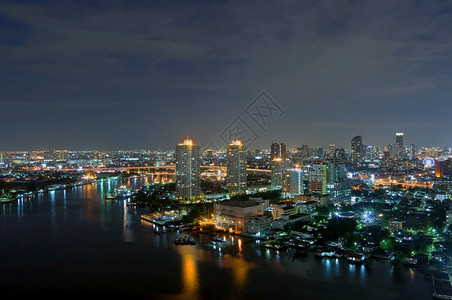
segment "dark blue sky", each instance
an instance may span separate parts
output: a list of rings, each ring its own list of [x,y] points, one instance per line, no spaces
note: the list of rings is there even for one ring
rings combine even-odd
[[[273,141],[284,142],[291,147],[306,144],[325,147],[331,143],[349,148],[352,136],[362,135],[364,144],[382,146],[395,142],[395,132],[405,132],[405,142],[428,146],[452,145],[452,1],[363,1],[357,0],[339,1],[133,1],[13,1],[0,2],[0,150],[50,148],[87,149],[171,149],[188,134],[204,148],[211,142],[222,147],[225,132],[241,127],[252,135],[253,147],[268,146]],[[260,110],[261,118],[253,119],[252,110],[262,108],[259,96],[263,92],[278,111]],[[263,115],[268,116],[263,127],[258,124]]]

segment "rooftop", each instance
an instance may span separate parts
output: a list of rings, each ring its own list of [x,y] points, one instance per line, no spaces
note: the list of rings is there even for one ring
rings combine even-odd
[[[231,200],[227,201],[223,201],[220,203],[218,204],[229,206],[237,207],[241,207],[245,208],[246,207],[250,207],[259,205],[259,203],[254,200],[247,200],[243,201],[237,200]]]

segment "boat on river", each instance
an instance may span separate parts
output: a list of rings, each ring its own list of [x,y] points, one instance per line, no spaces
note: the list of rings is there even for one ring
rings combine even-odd
[[[12,202],[16,200],[16,198],[12,197],[0,197],[0,204],[4,204]]]
[[[175,242],[174,240],[175,245],[195,245],[196,243],[194,237],[190,236],[185,236],[183,237],[176,237]]]
[[[117,194],[112,192],[108,192],[106,193],[105,194],[105,199],[111,199],[109,200],[116,199],[117,199]]]
[[[124,199],[129,198],[131,197],[133,193],[132,194],[132,189],[127,187],[123,185],[118,188],[117,188],[115,192],[116,192],[116,198],[119,199]]]

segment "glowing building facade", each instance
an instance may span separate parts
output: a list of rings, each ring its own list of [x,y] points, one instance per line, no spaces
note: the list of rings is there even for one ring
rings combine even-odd
[[[176,146],[176,198],[181,201],[194,202],[202,198],[201,187],[201,179],[200,177],[201,173],[200,169],[201,163],[201,155],[200,146],[194,144],[192,140],[187,138],[181,143]]]
[[[246,153],[243,145],[240,140],[235,140],[227,146],[227,174],[226,178],[227,188],[230,194],[233,195],[246,193],[247,185],[246,169],[247,165],[246,160]]]

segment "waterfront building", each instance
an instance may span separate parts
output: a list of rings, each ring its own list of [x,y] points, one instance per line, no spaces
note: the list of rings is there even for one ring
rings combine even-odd
[[[176,199],[188,202],[196,202],[202,198],[201,187],[201,173],[200,169],[201,163],[201,151],[199,145],[195,145],[191,139],[187,138],[181,143],[176,146]]]
[[[242,194],[246,193],[247,183],[247,178],[246,169],[247,165],[246,158],[246,153],[243,145],[240,140],[235,140],[227,146],[227,163],[226,161],[227,169],[226,182],[228,191],[232,195]]]
[[[287,224],[291,224],[301,222],[305,222],[310,220],[310,216],[309,214],[299,213],[295,213],[297,214],[288,215],[284,215],[280,218],[272,222],[272,227],[273,229],[284,230],[284,229]]]
[[[247,231],[248,233],[257,234],[261,233],[265,231],[271,230],[271,225],[273,220],[272,215],[268,213],[265,213],[261,215],[257,215],[249,217],[247,223]]]
[[[268,201],[253,199],[244,201],[228,200],[229,201],[216,202],[214,205],[214,222],[217,229],[236,232],[237,233],[248,232],[249,228],[248,227],[250,218],[259,215],[263,215],[268,205]]]

